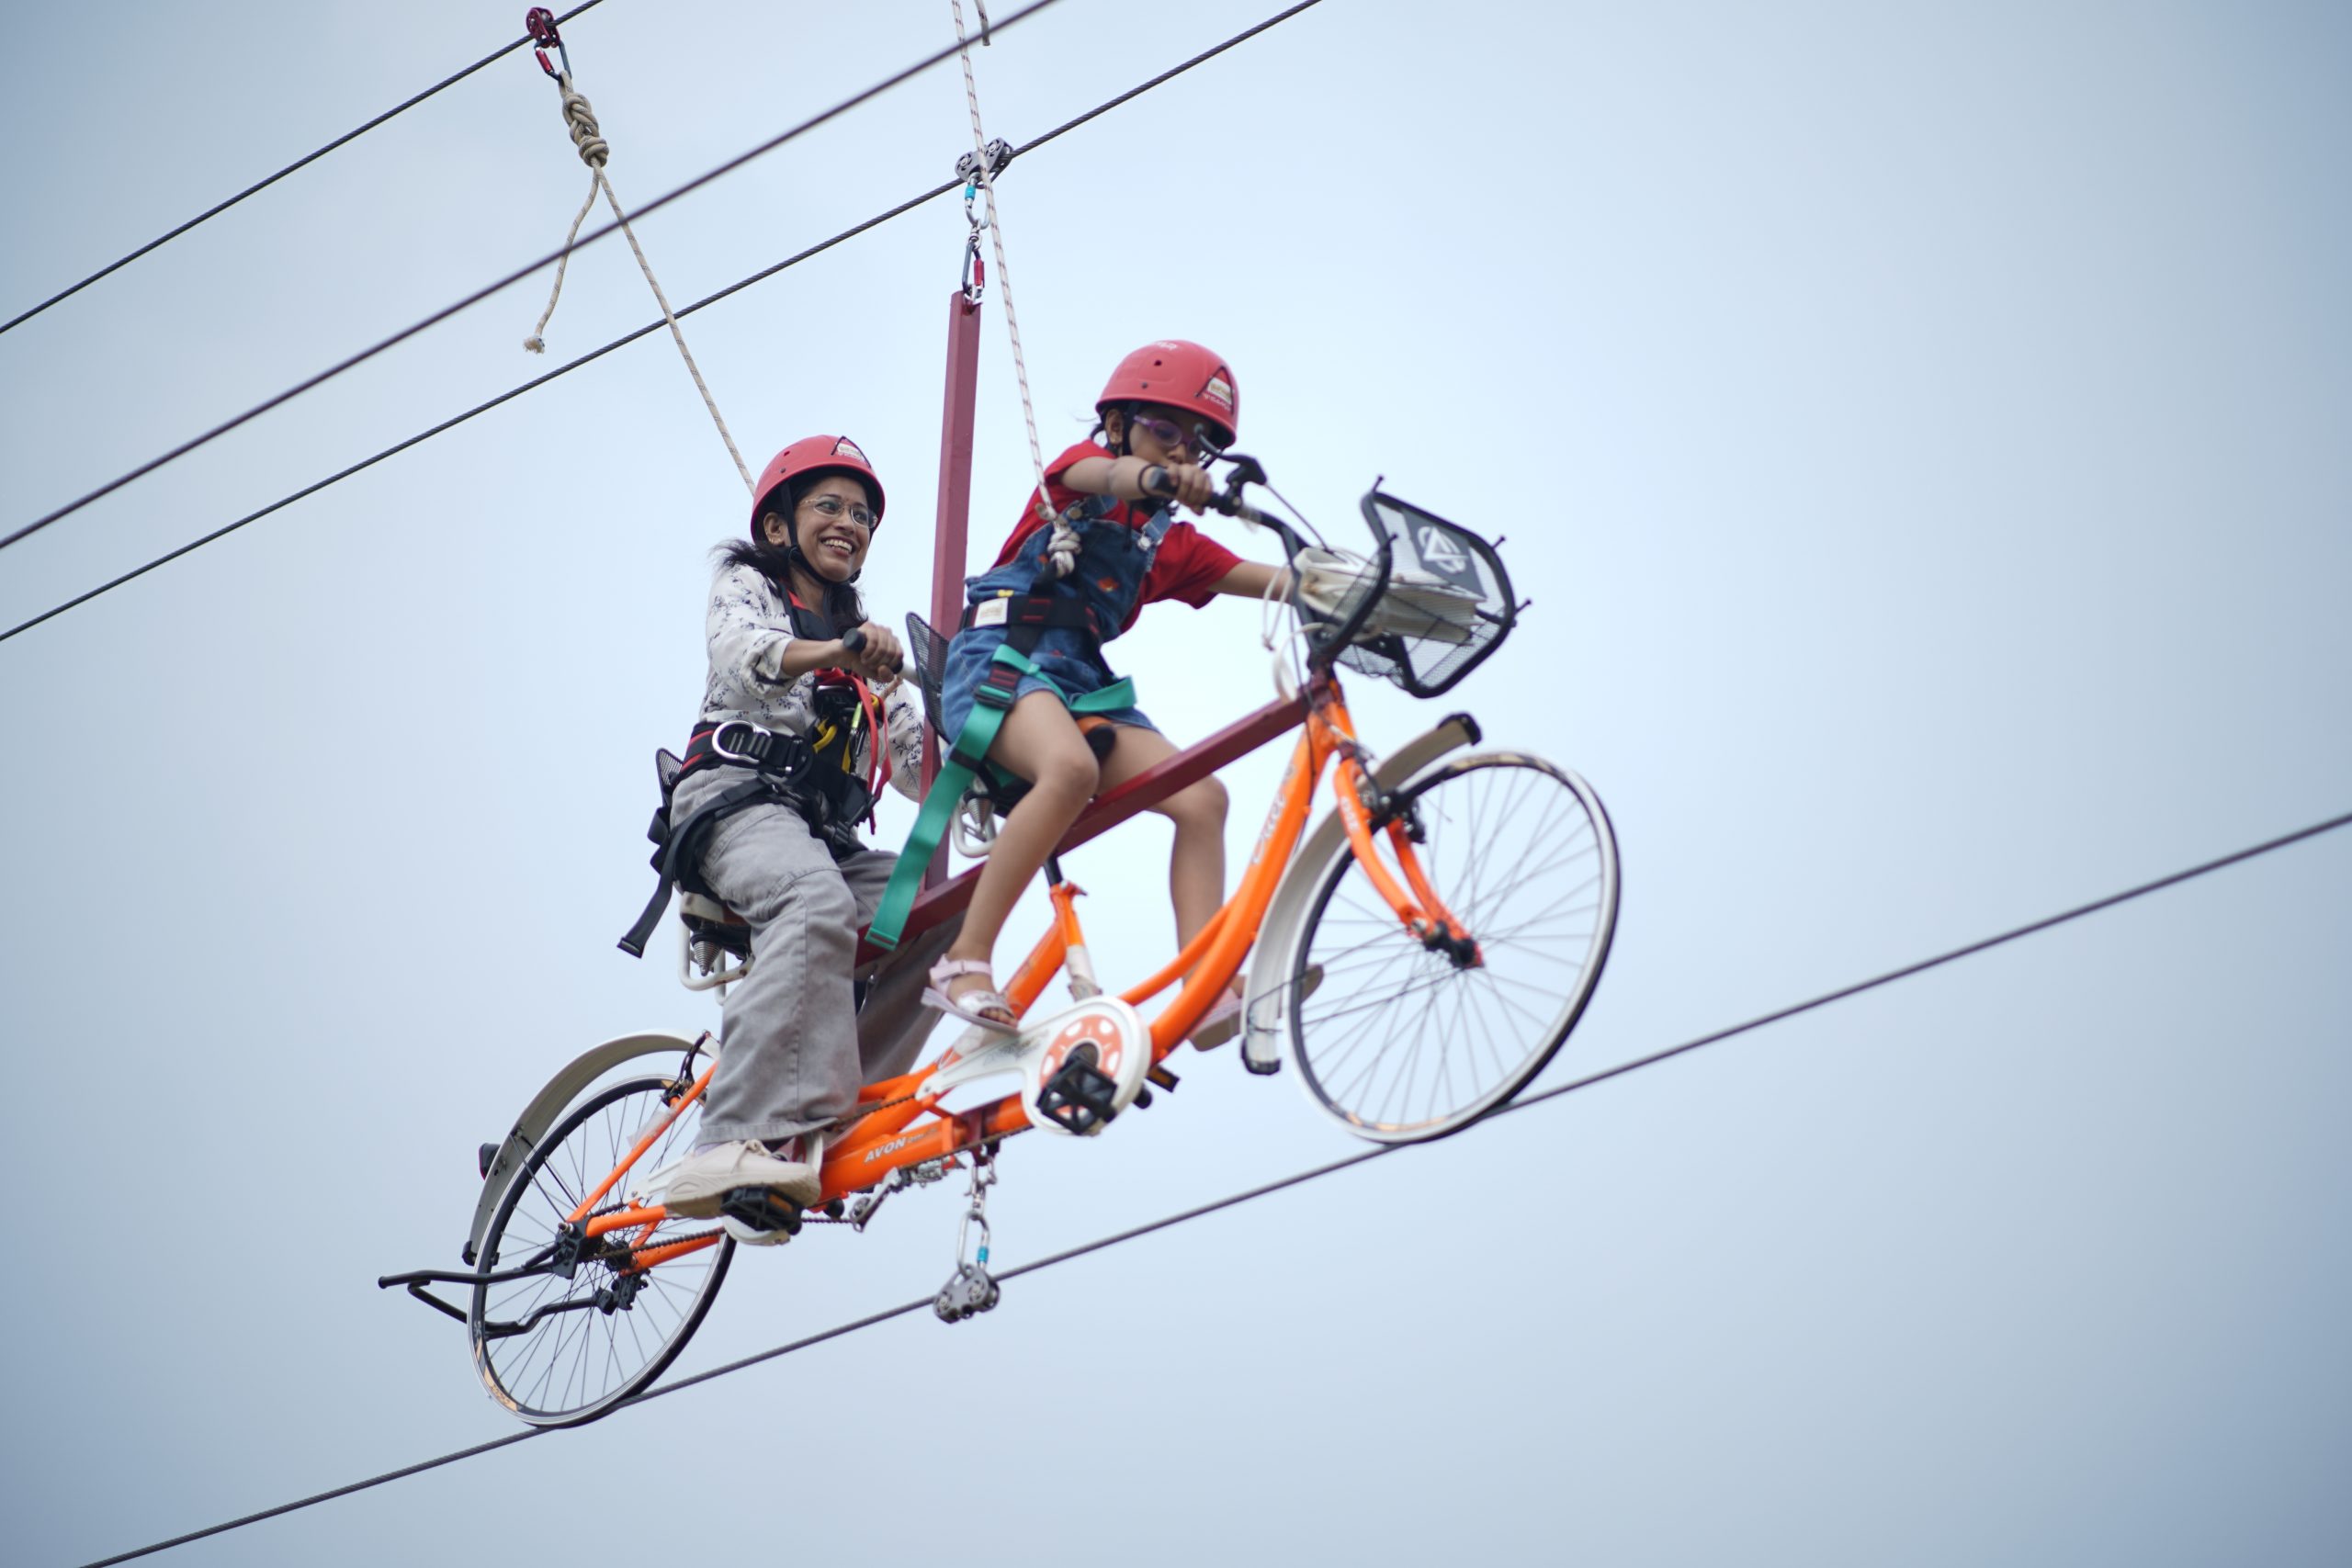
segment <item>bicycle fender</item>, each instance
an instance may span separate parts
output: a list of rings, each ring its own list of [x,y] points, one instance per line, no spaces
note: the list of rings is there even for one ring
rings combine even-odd
[[[509,1179],[550,1126],[587,1087],[617,1066],[644,1056],[680,1058],[695,1043],[695,1037],[662,1032],[648,1032],[618,1037],[589,1049],[562,1068],[537,1092],[500,1145],[485,1177],[463,1257],[470,1264],[479,1252],[481,1237]]]
[[[1316,824],[1291,860],[1261,924],[1245,999],[1242,1051],[1245,1067],[1255,1074],[1272,1074],[1280,1069],[1286,1021],[1288,979],[1295,964],[1295,942],[1314,881],[1335,854],[1345,852],[1345,829],[1335,809]],[[1450,753],[1482,739],[1476,721],[1467,713],[1455,713],[1381,760],[1374,771],[1374,781],[1385,789],[1397,788]]]

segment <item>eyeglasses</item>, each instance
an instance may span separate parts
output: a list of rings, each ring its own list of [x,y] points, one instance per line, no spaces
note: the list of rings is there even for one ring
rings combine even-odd
[[[851,521],[871,533],[876,524],[875,513],[862,503],[845,502],[838,496],[823,495],[808,499],[805,503],[828,519],[836,519],[846,513]]]
[[[1131,420],[1131,428],[1148,434],[1165,447],[1187,449],[1204,457],[1215,457],[1221,452],[1221,443],[1208,433],[1208,427],[1204,424],[1187,427],[1168,420],[1138,413]]]

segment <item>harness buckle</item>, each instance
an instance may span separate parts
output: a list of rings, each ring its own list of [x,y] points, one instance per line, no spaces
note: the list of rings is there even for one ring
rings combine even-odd
[[[992,661],[987,672],[975,690],[974,700],[1000,709],[1009,710],[1013,705],[1015,693],[1023,677],[1022,672],[1011,665],[1001,661]]]
[[[773,749],[775,738],[773,732],[743,720],[729,720],[718,725],[710,733],[709,745],[712,755],[722,761],[758,769],[763,765]],[[743,739],[741,749],[729,742],[728,737],[730,731],[738,732]]]

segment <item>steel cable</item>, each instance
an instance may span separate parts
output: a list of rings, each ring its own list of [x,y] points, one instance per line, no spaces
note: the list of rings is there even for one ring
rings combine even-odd
[[[2176,872],[1621,1064],[1498,1107],[1482,1121],[1530,1109],[1683,1055],[1891,984],[2351,825],[2350,811]],[[1000,1282],[1031,1274],[1411,1148],[1410,1144],[1379,1145],[997,1272]],[[92,1562],[85,1568],[103,1568],[222,1533],[562,1429],[539,1427],[506,1436]],[[886,1309],[650,1390],[614,1407],[616,1413],[924,1309],[933,1298],[927,1297]]]
[[[370,130],[533,41],[526,34],[448,76],[210,208],[7,321],[0,325],[1,335],[130,264]],[[568,21],[604,2],[586,0],[556,18],[558,24]]]
[[[1,643],[326,488],[660,330],[666,324],[657,320],[260,508],[13,626],[0,634]],[[1023,143],[1013,150],[1016,157],[1050,142],[1321,2],[1304,0]],[[951,179],[675,311],[680,320],[959,187],[960,181]]]
[[[261,415],[369,360],[564,256],[560,248],[537,258],[390,335],[193,437],[0,538],[0,549],[13,545],[132,482],[232,432]],[[639,220],[956,55],[957,47],[950,45],[647,202],[634,215]],[[998,33],[1057,4],[1060,0],[1035,0],[994,25]],[[584,247],[620,230],[616,221],[589,231],[572,249]]]

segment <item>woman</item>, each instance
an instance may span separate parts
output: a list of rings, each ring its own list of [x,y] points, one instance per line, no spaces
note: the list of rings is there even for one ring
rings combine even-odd
[[[922,725],[919,705],[896,682],[903,648],[888,627],[868,620],[854,585],[884,510],[884,490],[861,450],[846,438],[817,435],[792,443],[769,463],[757,488],[750,540],[722,546],[707,619],[709,674],[699,722],[671,804],[671,820],[682,823],[734,790],[741,794],[707,836],[696,870],[701,883],[752,927],[750,971],[725,997],[718,1066],[705,1098],[700,1143],[670,1179],[666,1204],[688,1218],[720,1214],[738,1240],[780,1242],[784,1230],[742,1223],[740,1213],[760,1213],[763,1189],[802,1207],[817,1201],[822,1128],[853,1108],[863,1077],[851,974],[859,931],[874,913],[896,856],[860,846],[857,821],[869,818],[876,728],[884,730],[891,784],[915,795]],[[912,1038],[886,1041],[876,1053],[901,1071],[933,1015],[914,1014]],[[852,653],[841,638],[861,627],[865,642]]]

